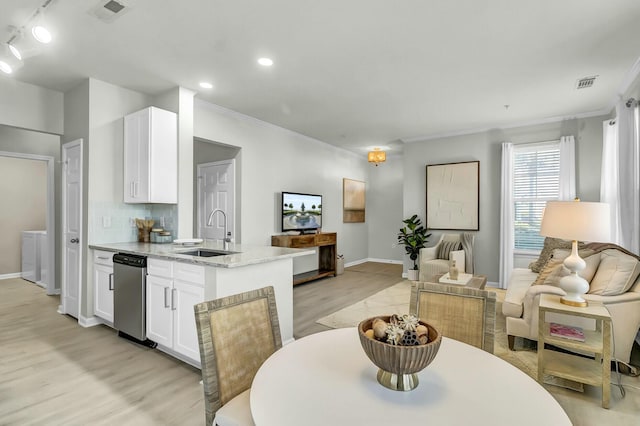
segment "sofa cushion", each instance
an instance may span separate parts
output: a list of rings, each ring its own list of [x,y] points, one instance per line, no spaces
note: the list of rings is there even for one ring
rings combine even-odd
[[[558,249],[571,249],[572,245],[572,241],[564,240],[550,237],[546,237],[544,241],[543,248],[537,260],[533,262],[529,265],[529,269],[534,272],[537,273],[541,272],[544,266],[553,255],[553,250]],[[578,242],[578,248],[582,248],[583,243]]]
[[[523,302],[527,291],[535,280],[537,275],[527,268],[515,268],[512,272],[508,285],[508,290],[505,295],[505,299],[502,307],[502,311],[505,316],[519,318],[522,316],[523,310]]]
[[[462,247],[460,241],[450,241],[444,240],[439,243],[437,254],[437,259],[450,260],[450,252],[458,250]]]
[[[579,255],[585,261],[586,267],[580,272],[580,276],[588,282],[591,282],[597,271],[601,258],[600,253],[596,253],[592,250],[585,249],[583,250],[579,250]],[[570,274],[570,271],[563,265],[560,266],[547,275],[541,284],[559,286],[559,282],[561,278]],[[552,259],[555,260],[560,260],[562,263],[570,254],[570,250],[556,249],[554,252]],[[547,265],[551,263],[550,259]]]
[[[550,276],[559,274],[563,267],[563,259],[551,257],[537,276],[533,284],[534,285],[540,285],[545,284],[545,282]]]
[[[590,284],[589,294],[612,296],[621,294],[627,292],[640,274],[640,261],[634,257],[626,254],[614,249],[608,249],[601,252],[601,260],[597,271]]]

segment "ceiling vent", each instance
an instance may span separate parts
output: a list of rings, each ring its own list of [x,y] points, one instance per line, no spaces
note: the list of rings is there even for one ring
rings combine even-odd
[[[113,22],[117,18],[127,13],[132,7],[133,0],[101,0],[96,6],[89,10],[89,14],[105,22]]]
[[[577,80],[576,85],[576,89],[581,89],[588,88],[592,87],[597,76],[590,76],[592,77],[587,77]]]

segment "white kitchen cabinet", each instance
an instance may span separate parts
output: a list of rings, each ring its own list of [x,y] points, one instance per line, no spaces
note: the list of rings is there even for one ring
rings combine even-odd
[[[177,114],[154,107],[149,107],[128,115],[124,119],[124,203],[177,203]]]
[[[95,250],[94,253],[93,272],[94,292],[94,314],[113,325],[114,315],[113,286],[113,267],[112,252]]]
[[[193,305],[204,301],[204,267],[180,262],[174,262],[150,258],[148,262],[146,313],[147,338],[157,343],[159,349],[178,357],[197,366],[201,365]]]
[[[169,348],[173,347],[173,313],[171,309],[171,292],[173,288],[173,280],[170,278],[157,277],[149,274],[146,281],[146,330],[147,338],[159,344]]]
[[[200,361],[199,347],[195,320],[194,305],[204,301],[204,286],[200,286],[178,280],[174,280],[174,301],[173,332],[174,330],[173,340],[174,350],[194,360]]]

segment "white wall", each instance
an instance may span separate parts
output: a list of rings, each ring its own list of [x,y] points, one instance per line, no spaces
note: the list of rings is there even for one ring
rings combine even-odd
[[[178,133],[178,195],[177,214],[178,218],[177,229],[177,238],[192,238],[194,226],[193,217],[193,210],[194,200],[193,196],[194,188],[193,172],[194,166],[193,158],[194,148],[194,138],[193,125],[194,117],[193,113],[195,92],[181,87],[177,87],[155,98],[156,105],[160,107],[176,113],[178,121],[177,125]]]
[[[607,117],[599,116],[538,125],[490,131],[466,135],[435,139],[405,145],[403,199],[405,218],[416,213],[424,220],[426,215],[426,165],[476,160],[480,160],[480,228],[476,235],[475,250],[476,273],[487,275],[489,282],[498,282],[499,254],[500,208],[501,142],[519,143],[558,140],[561,136],[572,135],[576,138],[576,154],[577,194],[583,201],[599,201],[600,169],[602,146],[602,121]],[[433,245],[437,240],[441,232],[434,232],[429,245]]]
[[[368,250],[368,257],[372,259],[401,262],[404,258],[404,248],[397,245],[397,235],[399,230],[403,225],[403,160],[402,156],[388,154],[386,162],[377,166],[369,165],[369,181],[367,189],[367,200],[366,213],[367,217],[369,241]]]
[[[369,165],[363,157],[290,131],[237,113],[200,100],[196,100],[194,114],[194,137],[234,146],[241,148],[241,169],[239,178],[242,188],[237,204],[242,207],[237,223],[242,227],[241,238],[244,244],[270,245],[271,235],[280,233],[279,199],[281,191],[323,194],[323,232],[338,232],[338,252],[344,254],[346,262],[368,258],[368,224],[342,224],[342,178],[349,178],[367,182],[369,175]],[[306,265],[297,265],[295,270],[306,269]]]
[[[0,124],[47,133],[63,135],[63,93],[24,83],[7,77],[0,76]]]

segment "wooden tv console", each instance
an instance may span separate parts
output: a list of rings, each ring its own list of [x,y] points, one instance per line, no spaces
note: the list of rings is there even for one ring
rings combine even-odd
[[[299,274],[295,274],[293,278],[293,285],[295,285],[336,274],[336,251],[337,233],[320,233],[318,234],[290,235],[273,235],[271,239],[272,246],[294,248],[301,248],[318,247],[319,251],[318,258],[318,269]]]

